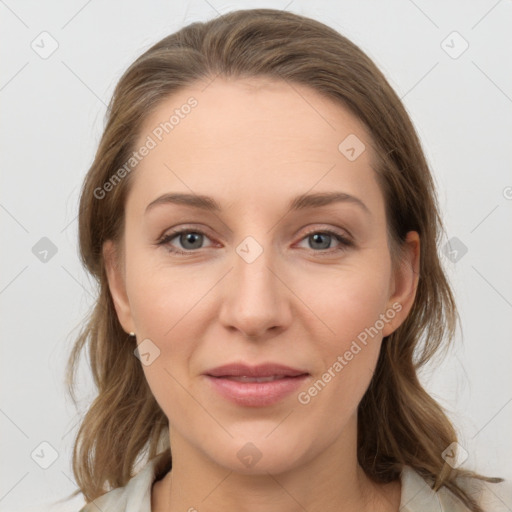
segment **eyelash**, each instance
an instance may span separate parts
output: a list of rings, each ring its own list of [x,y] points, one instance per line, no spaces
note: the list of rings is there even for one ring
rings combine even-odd
[[[342,246],[336,249],[324,249],[317,251],[312,251],[322,256],[328,256],[334,253],[345,251],[349,248],[353,247],[354,243],[346,237],[332,230],[320,230],[316,229],[310,231],[305,234],[301,241],[314,234],[332,235]],[[181,229],[169,233],[165,235],[157,242],[156,246],[163,246],[168,244],[173,239],[182,234],[189,233],[199,234],[209,238],[205,232],[199,229]],[[194,253],[198,252],[198,249],[185,251],[178,249],[167,247],[167,249],[170,253],[187,256],[193,255]]]

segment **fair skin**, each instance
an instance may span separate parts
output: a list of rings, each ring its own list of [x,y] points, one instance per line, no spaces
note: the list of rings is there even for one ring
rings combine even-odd
[[[393,271],[386,230],[385,203],[373,171],[371,140],[363,125],[348,110],[306,87],[267,80],[217,78],[205,89],[206,82],[191,86],[167,99],[145,120],[138,148],[155,127],[194,95],[199,104],[137,165],[126,204],[124,235],[119,247],[122,257],[117,261],[113,243],[103,246],[109,283],[119,320],[126,332],[135,331],[138,344],[149,338],[161,354],[143,369],[152,393],[169,420],[173,469],[152,488],[152,512],[209,511],[278,511],[399,511],[400,481],[384,485],[372,484],[357,462],[357,408],[371,380],[383,340],[405,320],[414,300],[418,280],[419,236],[413,231],[407,235],[403,264]],[[252,407],[231,403],[209,386],[202,372],[217,365],[244,361],[254,365],[270,361],[307,370],[308,375],[300,389],[271,406]],[[298,401],[298,393],[307,391],[367,327],[380,327],[356,355],[306,404]],[[365,207],[352,200],[287,212],[288,203],[298,195],[337,191],[359,198]],[[145,211],[149,204],[164,193],[177,193],[212,196],[222,208],[216,212],[162,202]],[[354,133],[367,147],[353,162],[338,150],[339,143]],[[250,264],[236,251],[241,242],[250,235],[264,251]],[[236,455],[248,443],[254,444],[262,458],[249,468]],[[172,227],[206,235],[176,235],[162,246],[156,244]],[[332,230],[354,242],[346,245],[324,231]],[[186,256],[169,252],[172,248],[190,252]],[[375,323],[384,313],[387,322]]]

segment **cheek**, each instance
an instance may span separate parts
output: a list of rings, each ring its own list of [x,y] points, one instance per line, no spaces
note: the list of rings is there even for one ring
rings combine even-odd
[[[384,312],[389,298],[389,268],[385,263],[369,265],[363,269],[359,268],[344,268],[339,271],[314,276],[302,275],[296,279],[294,285],[306,305],[316,316],[316,321],[319,325],[317,332],[323,332],[331,335],[324,336],[328,352],[343,350],[353,340],[357,338],[364,339],[367,335],[374,338],[376,331],[382,331],[382,322],[378,320]],[[324,325],[323,331],[319,330]],[[373,334],[370,336],[368,330]]]
[[[139,254],[133,249],[130,259],[126,263],[127,294],[129,298],[131,311],[136,325],[140,334],[156,340],[167,339],[178,328],[189,320],[189,313],[194,314],[196,309],[201,306],[201,299],[212,285],[208,284],[214,276],[201,276],[198,271],[191,268],[177,266],[173,269],[165,265],[165,259],[161,257],[150,257],[141,250]]]
[[[146,343],[150,353],[155,355],[151,363],[143,366],[146,379],[157,402],[168,417],[187,417],[191,422],[193,413],[200,414],[195,408],[197,404],[192,400],[189,391],[190,385],[189,364],[205,332],[201,330],[212,318],[211,298],[208,294],[219,278],[206,268],[202,273],[187,266],[172,268],[162,266],[161,258],[157,261],[133,249],[130,258],[126,260],[127,292],[129,297],[131,311],[137,330],[137,343]]]
[[[318,411],[319,415],[340,412],[336,417],[341,423],[355,410],[369,384],[376,366],[381,346],[383,328],[394,316],[394,311],[386,312],[388,297],[389,270],[387,266],[377,264],[363,272],[347,272],[331,276],[329,280],[315,282],[324,283],[323,290],[318,289],[309,295],[307,304],[312,311],[319,313],[317,319],[313,320],[317,325],[316,336],[310,341],[314,346],[314,351],[320,358],[315,380],[298,402]],[[333,417],[333,429],[339,427]]]

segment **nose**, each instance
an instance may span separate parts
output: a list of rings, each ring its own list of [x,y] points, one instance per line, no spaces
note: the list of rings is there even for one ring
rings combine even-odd
[[[261,340],[275,335],[288,327],[291,321],[291,316],[289,297],[291,293],[285,284],[286,280],[276,268],[280,267],[272,259],[270,251],[264,250],[254,261],[241,256],[235,251],[233,258],[233,268],[224,281],[223,298],[219,319],[225,328],[232,331],[238,331],[250,340]]]

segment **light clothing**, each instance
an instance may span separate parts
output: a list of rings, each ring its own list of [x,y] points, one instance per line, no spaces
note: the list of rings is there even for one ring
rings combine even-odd
[[[152,485],[161,473],[163,460],[161,454],[152,459],[124,486],[110,491],[85,506],[78,512],[143,512],[151,512],[151,501]],[[425,480],[411,467],[405,465],[400,476],[402,488],[401,493],[400,512],[467,512],[467,508],[444,487],[437,492],[433,491]],[[478,502],[485,512],[512,512],[512,482],[508,480],[498,483],[491,483],[475,479],[467,479],[465,486],[471,493],[473,497],[478,496]]]

